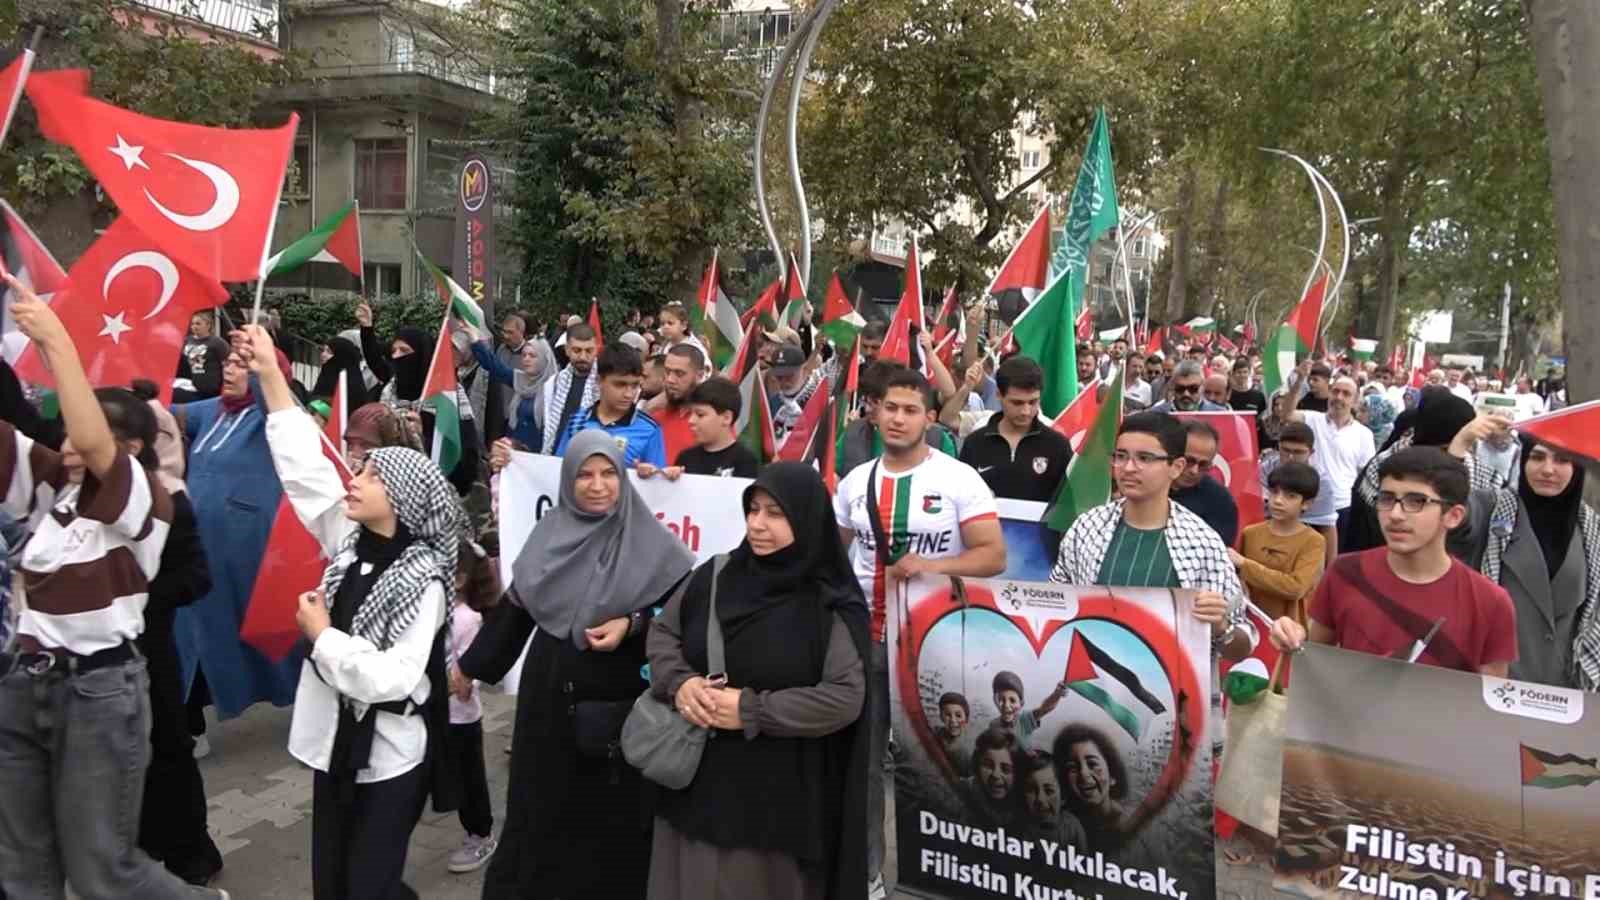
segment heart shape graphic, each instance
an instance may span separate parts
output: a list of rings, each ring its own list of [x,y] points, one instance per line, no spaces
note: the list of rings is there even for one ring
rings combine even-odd
[[[989,584],[952,578],[945,584],[922,582],[900,599],[893,677],[897,680],[902,707],[917,741],[953,786],[960,778],[930,725],[921,689],[923,652],[954,640],[984,656],[975,669],[999,661],[985,670],[989,677],[1008,666],[1022,673],[1025,684],[1061,682],[1069,646],[1083,634],[1104,645],[1120,648],[1123,663],[1141,670],[1153,694],[1168,706],[1169,715],[1150,724],[1165,725],[1166,732],[1149,731],[1139,745],[1156,747],[1164,756],[1159,773],[1133,813],[1134,821],[1146,821],[1161,811],[1190,775],[1206,731],[1209,701],[1170,621],[1144,605],[1102,587],[1077,591],[1057,585],[1048,587],[1074,596],[1076,614],[1041,622],[1013,613]],[[1056,711],[1054,727],[1041,723],[1040,732],[1054,733],[1070,714]],[[950,631],[959,628],[977,637]],[[987,697],[988,682],[981,689]]]

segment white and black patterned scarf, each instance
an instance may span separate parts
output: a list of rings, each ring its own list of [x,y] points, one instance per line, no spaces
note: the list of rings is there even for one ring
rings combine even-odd
[[[553,452],[560,434],[560,429],[565,423],[561,422],[561,415],[576,374],[570,365],[561,370],[555,377],[552,387],[552,395],[545,409],[545,418],[543,430],[542,451],[548,454]],[[585,379],[581,401],[577,408],[581,411],[593,405],[598,398],[598,379],[592,367],[589,375]]]
[[[448,596],[453,593],[459,541],[468,523],[456,493],[437,466],[429,457],[408,448],[386,447],[371,451],[365,463],[375,468],[398,519],[413,537],[398,559],[381,573],[354,617],[350,632],[371,642],[380,650],[388,650],[419,615],[422,595],[430,582],[438,579]],[[353,529],[324,573],[322,588],[331,607],[348,568],[356,561],[356,546],[362,529]]]

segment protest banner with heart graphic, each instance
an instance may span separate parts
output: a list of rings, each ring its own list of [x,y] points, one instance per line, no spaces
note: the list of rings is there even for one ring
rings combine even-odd
[[[1191,592],[1073,587],[1034,581],[923,579],[908,583],[890,618],[892,726],[897,738],[896,805],[900,882],[920,892],[946,897],[1051,896],[1054,889],[1075,889],[1080,895],[1206,897],[1214,891],[1211,826],[1209,710],[1211,663],[1206,628],[1191,615]]]

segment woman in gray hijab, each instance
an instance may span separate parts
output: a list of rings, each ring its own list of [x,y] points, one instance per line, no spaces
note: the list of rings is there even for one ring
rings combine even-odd
[[[477,361],[495,381],[510,388],[514,399],[510,409],[507,424],[507,433],[524,451],[543,452],[541,445],[543,424],[538,418],[538,406],[545,384],[559,370],[553,352],[546,341],[541,338],[524,341],[515,369],[494,355],[487,339],[475,341],[471,346]]]
[[[650,855],[650,815],[639,774],[623,758],[618,747],[622,722],[635,699],[644,691],[645,637],[652,608],[661,604],[694,564],[693,554],[656,519],[628,481],[621,451],[612,437],[601,431],[584,431],[572,439],[563,457],[559,503],[541,518],[516,559],[506,599],[489,615],[478,638],[458,663],[466,677],[492,683],[502,680],[533,635],[521,674],[504,831],[485,880],[484,899],[538,897],[615,899],[644,898]]]

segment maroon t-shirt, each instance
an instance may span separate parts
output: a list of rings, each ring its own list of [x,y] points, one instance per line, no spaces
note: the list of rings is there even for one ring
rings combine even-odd
[[[1424,637],[1437,619],[1445,621],[1418,661],[1425,664],[1472,672],[1490,664],[1516,661],[1517,653],[1515,611],[1507,591],[1452,557],[1449,572],[1430,584],[1415,584],[1398,579],[1387,562],[1386,547],[1339,556],[1323,578],[1310,601],[1309,618],[1333,630],[1337,647],[1389,657]]]

